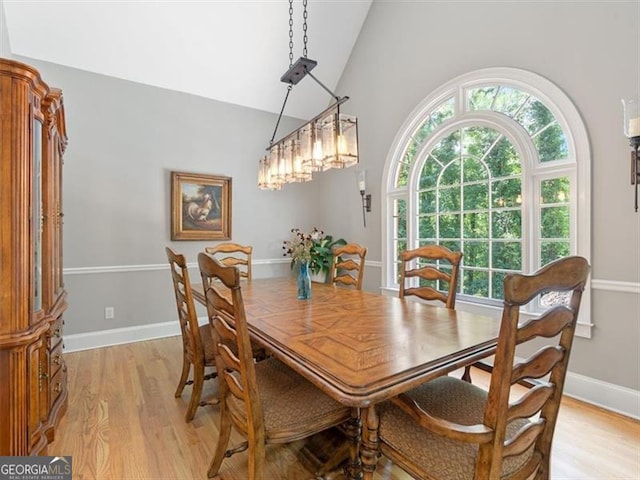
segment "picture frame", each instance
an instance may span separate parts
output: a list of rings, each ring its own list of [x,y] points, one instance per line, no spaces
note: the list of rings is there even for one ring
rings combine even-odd
[[[181,172],[171,171],[171,240],[231,240],[231,215],[232,209],[231,178],[223,176]]]

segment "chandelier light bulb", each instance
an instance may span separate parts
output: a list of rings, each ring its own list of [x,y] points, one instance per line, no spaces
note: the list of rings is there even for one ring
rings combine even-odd
[[[339,155],[343,155],[347,153],[348,153],[347,144],[346,140],[344,136],[345,135],[339,135],[337,139],[337,150]]]
[[[322,160],[323,156],[323,152],[322,143],[319,139],[314,142],[313,149],[313,153],[312,155],[314,160],[319,161],[317,160]]]

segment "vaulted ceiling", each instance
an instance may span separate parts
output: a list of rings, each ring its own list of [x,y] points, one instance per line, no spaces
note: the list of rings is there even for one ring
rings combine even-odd
[[[271,112],[280,113],[287,86],[279,80],[289,66],[289,4],[287,0],[114,1],[0,0],[3,5],[11,54],[45,61],[97,73]],[[335,90],[363,24],[372,0],[308,0],[308,57],[319,62],[313,74],[331,90]],[[331,102],[330,95],[309,77],[294,87],[285,110],[286,115],[301,118],[311,118]],[[303,54],[303,5],[301,0],[294,0],[293,27],[294,61]],[[337,92],[340,96],[349,92]]]

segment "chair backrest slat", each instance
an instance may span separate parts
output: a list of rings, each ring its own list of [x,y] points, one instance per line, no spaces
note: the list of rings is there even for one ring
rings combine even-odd
[[[564,357],[565,353],[562,348],[550,345],[543,348],[530,357],[524,362],[514,365],[511,375],[511,385],[526,379],[538,379],[543,377],[549,373]]]
[[[544,419],[540,419],[529,423],[515,434],[512,438],[505,442],[503,453],[503,458],[522,454],[531,446],[542,432],[546,423]]]
[[[451,275],[443,271],[441,271],[431,266],[425,266],[427,267],[413,269],[409,269],[405,271],[405,278],[416,277],[421,278],[425,280],[440,280],[444,281],[448,283],[451,281]]]
[[[441,292],[427,287],[422,287],[420,288],[408,288],[404,290],[404,296],[408,296],[413,295],[418,296],[424,300],[437,300],[441,302],[447,304],[448,296]]]
[[[223,312],[228,315],[233,316],[235,312],[233,304],[226,298],[223,295],[217,287],[216,283],[211,283],[209,291],[210,300],[214,308],[218,311]]]
[[[530,320],[518,329],[516,342],[519,344],[525,342],[535,337],[540,337],[551,338],[557,335],[573,321],[574,314],[573,311],[565,306],[556,306],[547,312],[544,316],[544,322],[539,319]]]
[[[508,411],[507,421],[511,421],[515,419],[532,417],[534,415],[541,409],[544,404],[554,392],[554,387],[547,385],[536,385],[517,401],[512,403]]]

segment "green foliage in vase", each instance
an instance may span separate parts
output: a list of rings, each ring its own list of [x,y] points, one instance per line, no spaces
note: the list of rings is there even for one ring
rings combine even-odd
[[[323,272],[328,272],[331,266],[333,253],[332,252],[333,246],[338,246],[345,245],[347,242],[342,238],[334,240],[332,235],[325,235],[324,231],[320,230],[315,226],[310,233],[306,233],[297,228],[291,229],[292,239],[283,242],[284,256],[291,256],[291,269],[298,263],[304,262],[309,264],[309,267],[312,274],[317,274]]]

